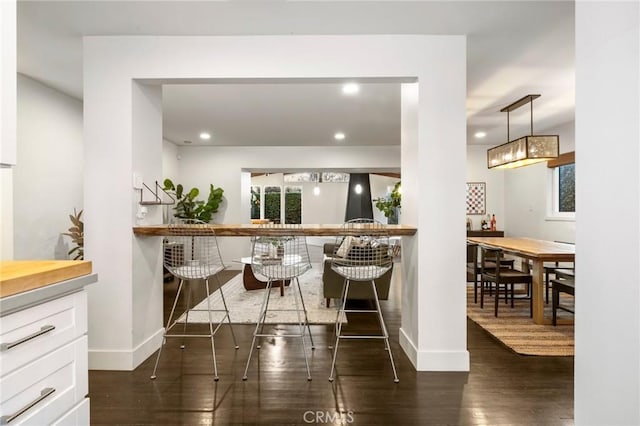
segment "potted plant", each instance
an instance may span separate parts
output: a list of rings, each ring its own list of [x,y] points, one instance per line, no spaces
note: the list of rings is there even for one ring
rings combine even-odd
[[[75,243],[75,247],[68,251],[68,255],[76,254],[73,260],[84,260],[84,226],[82,218],[83,209],[76,213],[76,209],[74,207],[74,213],[69,215],[70,220],[72,225],[68,230],[69,232],[62,234],[70,237],[73,243]]]
[[[400,190],[401,186],[401,182],[400,181],[395,184],[393,189],[391,193],[386,197],[382,197],[375,199],[375,206],[384,214],[387,219],[389,224],[398,224],[398,214],[401,207],[401,194]]]
[[[221,188],[215,188],[213,184],[210,184],[210,189],[208,197],[206,201],[198,200],[199,188],[193,188],[185,192],[183,185],[179,184],[175,185],[171,179],[165,179],[163,189],[173,196],[176,200],[174,217],[185,219],[195,219],[206,223],[210,222],[213,214],[217,212],[222,201],[224,190]]]

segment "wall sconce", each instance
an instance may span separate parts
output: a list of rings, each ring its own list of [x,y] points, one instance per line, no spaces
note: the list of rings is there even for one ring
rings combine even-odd
[[[509,113],[514,110],[528,103],[531,105],[531,114],[530,135],[522,137],[487,150],[487,165],[489,169],[496,168],[514,168],[532,164],[558,157],[559,153],[559,135],[533,135],[533,100],[541,96],[536,94],[526,96],[500,110],[502,112],[507,112],[507,140],[509,140]]]
[[[355,193],[357,194],[361,194],[363,190],[362,185],[360,184],[356,184],[354,188]]]

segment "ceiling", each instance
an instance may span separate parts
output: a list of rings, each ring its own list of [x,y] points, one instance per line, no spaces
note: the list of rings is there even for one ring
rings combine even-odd
[[[541,131],[574,120],[574,1],[380,1],[376,2],[362,1],[121,1],[18,1],[18,71],[72,96],[82,99],[82,35],[193,35],[358,34],[467,34],[467,140],[469,144],[498,144],[506,141],[506,116],[500,109],[527,94],[539,93],[543,96],[534,102],[535,131]],[[226,145],[398,145],[400,136],[399,85],[390,83],[365,83],[356,96],[343,96],[340,83],[300,84],[169,85],[163,87],[164,137],[175,143]],[[511,137],[528,134],[529,108],[523,108],[511,113]],[[200,141],[197,134],[206,130],[212,134],[210,141]],[[342,141],[335,141],[333,134],[340,131],[347,137]],[[485,139],[473,138],[477,131],[487,132]]]

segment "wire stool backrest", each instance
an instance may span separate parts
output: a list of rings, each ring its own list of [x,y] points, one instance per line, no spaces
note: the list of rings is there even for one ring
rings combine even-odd
[[[252,252],[252,269],[254,273],[262,275],[269,279],[288,279],[299,276],[311,268],[311,263],[305,236],[300,225],[292,224],[266,224],[261,227],[261,231],[264,235],[258,236],[253,239]]]
[[[393,259],[389,239],[388,231],[384,225],[372,219],[353,219],[343,225],[342,235],[337,237],[332,258],[331,266],[334,271],[350,280],[361,281],[367,281],[381,276],[392,268]]]
[[[220,253],[215,232],[213,227],[203,222],[194,220],[187,220],[170,224],[164,237],[163,251],[164,255],[164,267],[180,279],[204,279],[214,275],[225,268]]]

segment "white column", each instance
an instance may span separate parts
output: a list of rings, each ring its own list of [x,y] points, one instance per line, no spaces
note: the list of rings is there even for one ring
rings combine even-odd
[[[575,423],[593,425],[640,424],[640,128],[640,51],[639,32],[640,14],[638,2],[605,2],[577,1],[576,6],[576,269],[577,280],[575,328]]]
[[[162,238],[137,238],[132,233],[130,237],[133,248],[132,305],[132,329],[131,368],[134,368],[141,363],[159,347],[162,341],[163,295],[162,252]],[[141,177],[145,184],[155,191],[155,181],[163,182],[162,170],[162,86],[143,84],[134,81],[132,88],[133,159],[132,164],[133,173]],[[140,210],[140,189],[129,190],[132,195],[132,203],[130,213],[135,216],[135,224],[156,224],[162,222],[162,205],[145,205],[147,211],[144,219],[136,215]],[[154,200],[152,194],[145,187],[144,192],[144,200]]]
[[[403,292],[402,327],[400,331],[400,343],[417,370],[442,371],[469,371],[469,355],[466,349],[466,279],[464,269],[459,266],[465,264],[465,207],[464,200],[466,176],[466,116],[465,112],[466,76],[465,39],[459,38],[460,48],[451,50],[447,69],[435,67],[419,77],[418,83],[402,85],[402,172],[403,202],[402,223],[417,224],[418,232],[414,237],[403,239]]]

